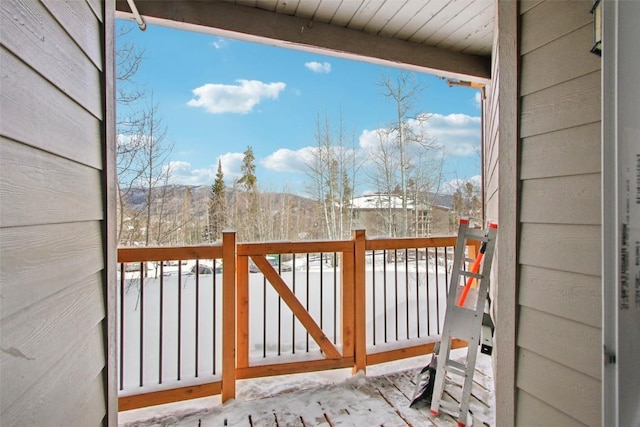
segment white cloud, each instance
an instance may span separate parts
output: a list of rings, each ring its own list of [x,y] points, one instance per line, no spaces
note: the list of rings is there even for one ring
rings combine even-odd
[[[226,180],[232,180],[238,178],[242,176],[241,167],[242,162],[244,157],[244,153],[238,153],[230,152],[220,156],[218,159],[220,160],[223,174]],[[215,170],[217,171],[217,165]]]
[[[482,180],[481,175],[476,175],[466,179],[454,179],[443,183],[443,192],[446,194],[453,194],[456,190],[462,186],[464,186],[467,182],[471,182],[475,186],[478,188],[482,185]]]
[[[323,62],[323,63],[312,61],[314,62],[309,62],[305,63],[305,67],[314,72],[315,73],[330,73],[331,71],[331,64],[327,62]]]
[[[462,114],[452,114],[446,115],[436,114],[432,114],[426,122],[419,122],[415,120],[409,120],[409,124],[417,131],[422,127],[429,137],[434,138],[436,143],[444,148],[445,156],[452,156],[461,157],[474,155],[480,143],[480,117],[474,117]],[[360,134],[359,144],[362,149],[367,150],[375,150],[380,144],[380,138],[386,138],[382,141],[386,144],[391,143],[394,138],[393,133],[386,129],[377,129],[373,130],[365,130]]]
[[[476,108],[480,109],[481,107],[481,98],[482,96],[481,91],[476,91],[474,98],[472,101],[472,103]]]
[[[227,46],[229,43],[226,39],[220,38],[219,38],[214,41],[210,44],[216,49],[221,49]]]
[[[170,169],[170,179],[173,184],[194,185],[211,185],[215,179],[216,167],[211,166],[207,168],[194,169],[191,164],[191,163],[183,161],[171,161],[168,166]],[[167,166],[165,166],[166,171]]]
[[[315,148],[313,147],[305,147],[295,151],[285,148],[279,149],[262,160],[261,163],[265,168],[278,172],[304,172],[306,169],[306,165],[313,159]]]
[[[194,107],[202,107],[208,112],[213,114],[232,113],[246,114],[252,111],[254,107],[264,99],[277,99],[279,95],[285,88],[286,84],[282,82],[266,83],[254,80],[250,80],[238,79],[236,85],[214,84],[206,84],[193,90],[195,97],[188,102],[188,105]]]
[[[225,181],[229,185],[233,180],[238,178],[242,175],[241,168],[243,157],[243,153],[226,153],[219,157],[214,164],[204,168],[193,168],[191,163],[184,161],[171,161],[164,169],[170,168],[170,179],[172,184],[195,185],[211,185],[215,180],[217,169],[218,160],[220,160]]]
[[[430,136],[435,137],[438,143],[442,145],[445,151],[445,156],[451,156],[462,157],[475,155],[480,144],[481,125],[481,121],[480,117],[475,117],[462,114],[451,114],[447,115],[433,114],[426,124],[426,129]]]

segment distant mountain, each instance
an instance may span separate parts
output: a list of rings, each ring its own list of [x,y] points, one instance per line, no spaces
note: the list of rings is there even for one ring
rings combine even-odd
[[[211,186],[166,185],[154,188],[152,191],[153,198],[157,200],[164,197],[165,207],[169,213],[175,210],[182,210],[188,188],[190,189],[192,198],[191,208],[197,215],[206,214],[207,205]],[[269,199],[271,204],[276,205],[281,205],[283,197],[287,197],[290,205],[300,205],[306,209],[311,209],[315,202],[311,199],[290,193],[267,192],[259,194],[262,199]],[[127,195],[127,199],[129,208],[137,210],[145,209],[147,197],[147,190],[143,188],[131,188]],[[230,203],[234,197],[234,189],[230,188],[226,188],[227,202]],[[235,190],[239,194],[244,194],[245,191]]]

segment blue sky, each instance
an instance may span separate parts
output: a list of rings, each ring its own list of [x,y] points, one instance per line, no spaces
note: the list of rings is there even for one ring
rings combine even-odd
[[[136,83],[152,94],[167,129],[166,138],[174,144],[171,160],[173,181],[180,184],[209,185],[213,183],[220,158],[227,185],[239,176],[242,153],[250,144],[255,152],[258,183],[264,190],[279,191],[284,188],[302,194],[306,177],[304,170],[305,151],[316,145],[314,134],[318,117],[327,117],[336,128],[341,115],[346,131],[354,137],[356,147],[364,148],[376,129],[385,128],[395,116],[394,105],[384,97],[382,88],[376,84],[385,73],[393,78],[400,70],[361,62],[221,38],[215,36],[151,25],[142,33],[133,22],[117,21],[118,27],[131,28],[123,40],[144,50],[144,59],[135,78]],[[480,142],[479,91],[460,87],[448,87],[444,80],[425,74],[416,74],[417,80],[426,86],[417,109],[432,115],[426,130],[443,146],[445,179],[466,179],[479,175],[480,161],[477,151]],[[359,193],[370,190],[364,182],[357,189]]]

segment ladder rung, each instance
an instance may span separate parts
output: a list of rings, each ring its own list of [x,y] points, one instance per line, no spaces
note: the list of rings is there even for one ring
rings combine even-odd
[[[455,361],[449,360],[446,364],[447,368],[449,368],[448,371],[457,374],[461,376],[466,376],[466,365]]]
[[[464,270],[460,270],[459,273],[465,276],[472,277],[478,279],[482,279],[483,277],[483,275],[478,273],[474,273],[469,271]]]

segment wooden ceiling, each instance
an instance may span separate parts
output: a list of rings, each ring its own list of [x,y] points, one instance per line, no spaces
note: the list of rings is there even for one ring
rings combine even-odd
[[[233,1],[187,0],[178,1],[136,0],[135,4],[145,20],[155,23],[247,40],[379,63],[385,63],[454,78],[483,82],[490,78],[490,59],[493,39],[495,0],[239,0]],[[133,19],[127,1],[117,0],[119,18]]]

